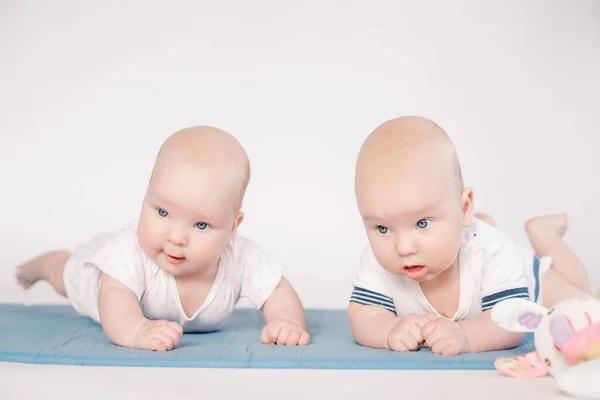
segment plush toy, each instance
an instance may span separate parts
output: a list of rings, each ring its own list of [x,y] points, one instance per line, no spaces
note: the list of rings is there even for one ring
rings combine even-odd
[[[600,300],[588,295],[563,300],[549,310],[534,302],[522,299],[508,299],[496,305],[493,309],[491,315],[492,320],[501,327],[511,332],[533,332],[536,351],[514,358],[501,358],[496,360],[495,367],[507,375],[515,377],[536,377],[549,374],[555,377],[558,388],[564,392],[573,396],[600,399]]]

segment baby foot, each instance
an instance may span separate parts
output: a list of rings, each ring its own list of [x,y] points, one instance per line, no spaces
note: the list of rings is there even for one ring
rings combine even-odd
[[[24,263],[16,268],[16,276],[18,284],[22,286],[24,289],[28,289],[39,280],[43,278],[43,264],[39,262],[37,258]]]
[[[525,227],[528,233],[537,233],[550,232],[558,234],[561,238],[566,232],[568,227],[568,217],[567,213],[563,213],[559,214],[534,217],[527,221]]]
[[[18,266],[15,273],[18,284],[22,286],[24,289],[28,289],[39,280],[47,280],[56,288],[62,285],[62,268],[67,259],[70,257],[70,253],[66,251],[56,251],[41,255]],[[57,267],[61,267],[60,274],[52,273]]]

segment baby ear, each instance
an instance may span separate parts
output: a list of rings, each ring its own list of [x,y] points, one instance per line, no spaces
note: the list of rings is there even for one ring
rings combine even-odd
[[[243,220],[244,218],[244,213],[240,211],[239,211],[236,217],[231,231],[232,233],[236,231]]]
[[[474,198],[473,191],[470,187],[464,187],[461,192],[461,200],[463,215],[463,226],[466,227],[471,225],[472,223]]]
[[[508,331],[515,332],[534,332],[537,328],[542,318],[548,311],[546,308],[529,300],[515,298],[502,301],[493,307],[491,314],[491,319],[502,328]]]

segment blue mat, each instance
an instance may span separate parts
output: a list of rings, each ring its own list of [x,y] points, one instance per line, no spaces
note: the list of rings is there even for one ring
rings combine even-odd
[[[99,325],[87,318],[80,316],[69,306],[27,306],[12,304],[0,304],[0,361],[42,364],[55,364],[115,366],[177,367],[342,369],[494,369],[493,363],[496,358],[517,355],[533,350],[533,338],[529,334],[519,347],[506,351],[475,354],[465,354],[453,357],[436,355],[425,349],[409,353],[397,353],[387,350],[365,348],[355,343],[351,335],[345,310],[307,310],[308,327],[311,334],[311,344],[303,347],[289,347],[260,344],[260,332],[265,322],[261,313],[252,309],[236,309],[225,327],[219,332],[200,334],[185,334],[179,346],[170,352],[160,353],[119,347],[112,344],[106,339]]]

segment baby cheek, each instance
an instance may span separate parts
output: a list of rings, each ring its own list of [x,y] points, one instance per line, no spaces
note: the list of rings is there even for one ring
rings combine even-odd
[[[140,245],[145,252],[150,253],[155,253],[158,246],[158,233],[155,228],[150,223],[146,222],[141,222],[138,231],[138,238]]]
[[[388,271],[394,274],[400,274],[403,270],[403,266],[400,262],[394,248],[385,244],[378,243],[371,246],[376,259],[381,266]]]
[[[430,245],[428,249],[426,249],[425,253],[431,255],[434,259],[435,264],[444,265],[448,265],[452,263],[460,250],[460,243],[456,244],[449,241],[438,241]]]
[[[212,262],[219,257],[220,253],[215,250],[215,246],[208,238],[204,237],[196,237],[188,242],[187,257],[189,259],[195,261],[195,264],[208,264]]]
[[[384,259],[386,254],[385,248],[386,247],[382,245],[381,241],[377,238],[369,237],[370,240],[369,240],[371,248],[375,256],[378,260],[380,260]]]

